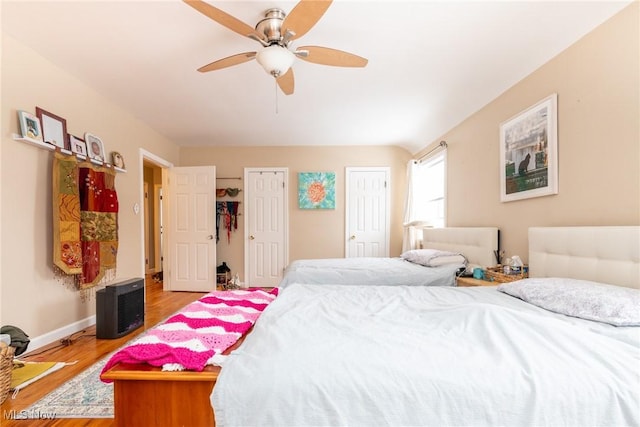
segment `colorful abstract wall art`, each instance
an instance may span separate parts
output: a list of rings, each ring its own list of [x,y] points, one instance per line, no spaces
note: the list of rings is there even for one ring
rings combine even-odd
[[[302,172],[298,174],[298,203],[300,209],[335,209],[335,172]]]

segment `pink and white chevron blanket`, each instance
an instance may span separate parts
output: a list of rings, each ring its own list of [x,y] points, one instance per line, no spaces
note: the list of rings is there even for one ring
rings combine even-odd
[[[167,371],[185,370],[202,371],[206,365],[214,364],[214,357],[220,354],[239,340],[253,325],[262,312],[277,296],[278,287],[269,292],[260,289],[219,291],[212,292],[195,301],[152,328],[112,355],[103,369],[102,374],[118,363],[139,364],[145,363],[155,366],[160,366]]]

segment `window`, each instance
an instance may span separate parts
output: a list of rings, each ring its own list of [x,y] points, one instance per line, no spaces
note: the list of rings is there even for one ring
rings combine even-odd
[[[445,227],[446,187],[446,150],[418,162],[414,170],[415,174],[412,180],[413,186],[413,205],[415,217],[419,220],[429,222],[434,227]]]

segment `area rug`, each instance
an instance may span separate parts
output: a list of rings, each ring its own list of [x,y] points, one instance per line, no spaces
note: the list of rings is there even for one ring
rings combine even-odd
[[[108,355],[85,370],[32,405],[17,414],[16,419],[42,418],[42,414],[54,414],[56,418],[114,418],[113,384],[104,383],[100,379],[100,372],[111,355]]]
[[[44,377],[62,368],[67,365],[67,363],[61,362],[24,362],[16,359],[14,361],[11,378],[10,389],[12,392],[12,398],[15,398],[22,389]]]

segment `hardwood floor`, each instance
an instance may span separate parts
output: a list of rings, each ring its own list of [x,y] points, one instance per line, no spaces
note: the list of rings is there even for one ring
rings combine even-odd
[[[0,425],[4,427],[13,427],[76,426],[111,427],[115,425],[114,419],[65,419],[43,420],[12,420],[12,414],[17,414],[116,349],[186,305],[204,295],[203,293],[180,292],[163,292],[161,283],[156,283],[148,276],[145,281],[146,288],[145,321],[144,326],[121,338],[109,340],[96,339],[95,325],[73,335],[70,345],[64,345],[57,343],[21,356],[23,360],[32,361],[78,362],[76,364],[67,366],[26,387],[13,400],[10,394],[1,407]]]

